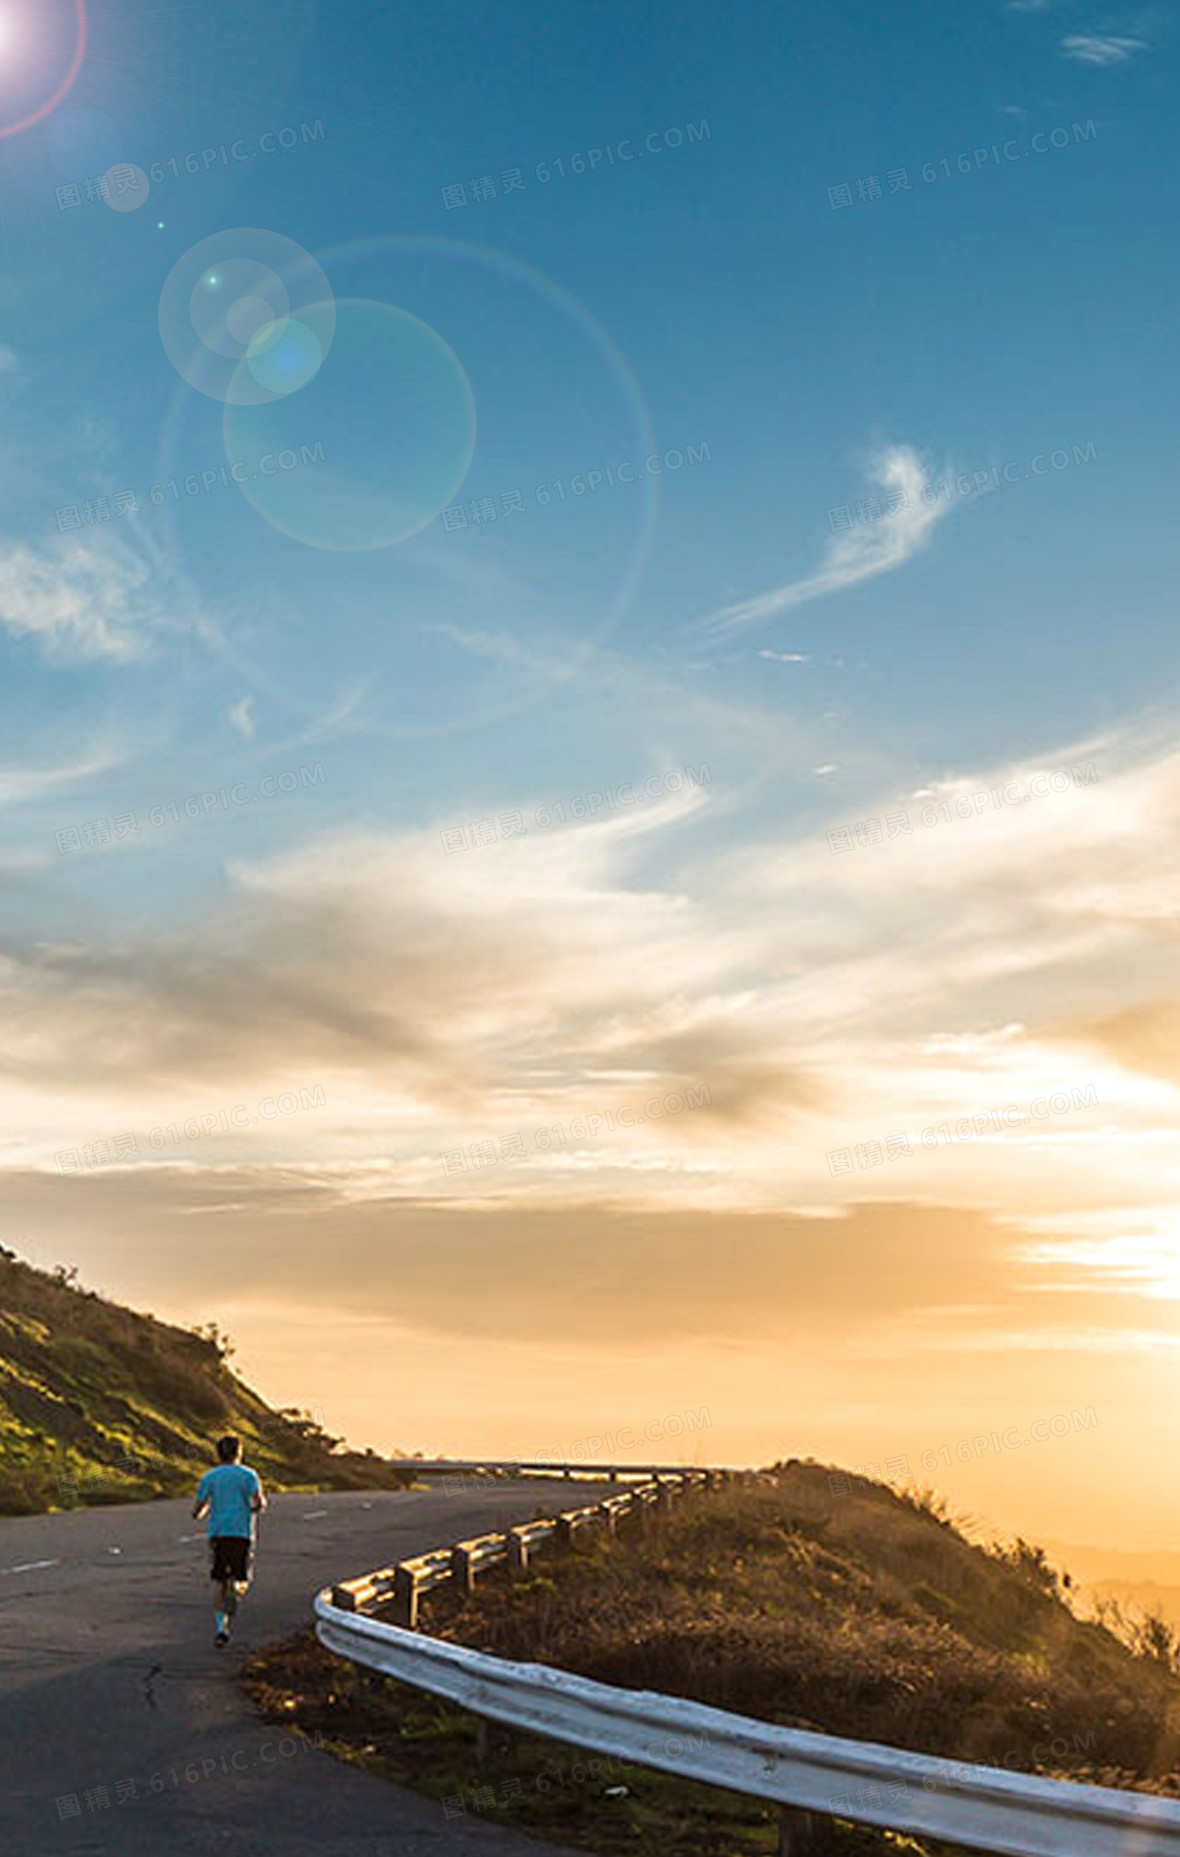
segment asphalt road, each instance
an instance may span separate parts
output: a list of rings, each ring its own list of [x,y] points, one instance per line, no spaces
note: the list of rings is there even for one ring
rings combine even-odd
[[[66,1857],[82,1852],[115,1857],[391,1857],[452,1857],[542,1857],[547,1847],[499,1830],[299,1746],[254,1715],[234,1680],[242,1654],[309,1622],[312,1596],[320,1587],[406,1556],[571,1504],[569,1486],[509,1481],[488,1491],[275,1496],[262,1522],[255,1585],[239,1612],[234,1644],[226,1651],[213,1647],[212,1591],[202,1531],[183,1501],[124,1506],[45,1517],[0,1519],[0,1851],[12,1857]]]

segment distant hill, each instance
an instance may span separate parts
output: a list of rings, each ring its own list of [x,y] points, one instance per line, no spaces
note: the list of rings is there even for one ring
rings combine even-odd
[[[229,1370],[227,1341],[214,1328],[197,1334],[140,1314],[79,1287],[74,1271],[42,1272],[0,1246],[0,1513],[17,1514],[186,1493],[212,1457],[212,1440],[227,1430],[241,1434],[249,1461],[276,1487],[374,1487],[404,1482],[406,1475],[375,1454],[341,1451],[311,1417],[291,1410],[276,1412]]]
[[[1056,1565],[1068,1568],[1075,1577],[1075,1608],[1084,1613],[1102,1617],[1113,1604],[1123,1616],[1124,1629],[1137,1619],[1157,1615],[1180,1634],[1180,1553],[1173,1551],[1125,1551],[1047,1542],[1046,1549]]]

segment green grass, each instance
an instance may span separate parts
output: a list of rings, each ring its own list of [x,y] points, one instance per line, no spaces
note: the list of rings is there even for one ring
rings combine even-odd
[[[607,1857],[773,1857],[778,1847],[778,1810],[764,1801],[660,1773],[610,1756],[594,1756],[535,1735],[488,1724],[482,1746],[475,1718],[462,1709],[403,1685],[360,1675],[325,1653],[307,1633],[251,1658],[243,1676],[249,1693],[265,1715],[318,1739],[323,1750],[438,1800],[450,1819],[475,1816],[564,1847],[597,1851]],[[912,1841],[874,1833],[841,1821],[834,1825],[829,1847],[834,1857],[884,1857],[913,1846]]]
[[[211,1460],[213,1438],[227,1430],[241,1434],[248,1460],[277,1488],[368,1487],[399,1483],[405,1475],[378,1458],[338,1452],[310,1421],[276,1412],[230,1371],[224,1344],[119,1306],[77,1286],[68,1273],[44,1274],[0,1249],[0,1514],[28,1513],[184,1494]]]

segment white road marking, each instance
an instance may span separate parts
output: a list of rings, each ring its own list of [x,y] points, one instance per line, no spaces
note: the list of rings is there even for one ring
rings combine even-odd
[[[16,1565],[5,1571],[15,1574],[54,1567],[62,1563],[57,1559],[47,1559]]]
[[[320,1519],[328,1515],[329,1511],[325,1510],[306,1512],[303,1519]]]
[[[203,1538],[198,1534],[185,1534],[177,1538],[180,1543],[189,1543]]]

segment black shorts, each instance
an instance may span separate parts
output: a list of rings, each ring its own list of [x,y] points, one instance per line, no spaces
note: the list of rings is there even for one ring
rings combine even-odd
[[[215,1582],[233,1581],[239,1583],[249,1583],[252,1571],[253,1543],[250,1539],[234,1536],[217,1536],[210,1539],[211,1561],[211,1577]]]

